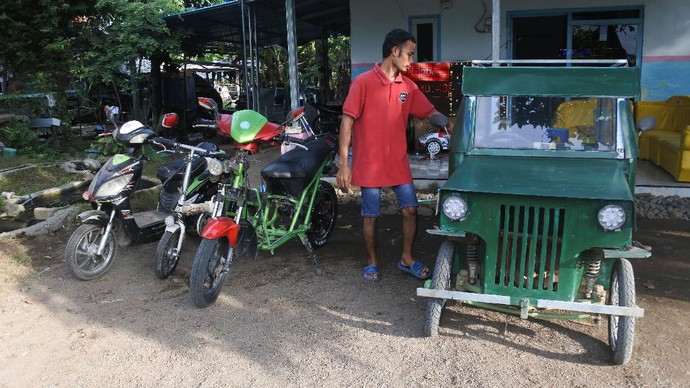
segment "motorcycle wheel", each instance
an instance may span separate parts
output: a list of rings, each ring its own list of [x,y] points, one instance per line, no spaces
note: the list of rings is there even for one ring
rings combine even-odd
[[[105,248],[102,255],[97,255],[96,251],[103,237],[104,227],[92,224],[82,224],[73,233],[67,243],[65,253],[65,262],[69,273],[81,280],[92,280],[101,276],[107,272],[113,262],[117,252],[117,245],[113,233],[109,234],[105,243]]]
[[[190,295],[193,302],[197,307],[201,308],[206,307],[214,303],[219,294],[227,274],[224,267],[227,260],[231,260],[234,255],[234,249],[228,253],[228,242],[227,238],[221,238],[217,239],[203,239],[196,252],[190,276]]]
[[[338,199],[332,184],[321,180],[319,186],[311,216],[311,228],[307,235],[308,240],[313,248],[319,248],[325,245],[334,229],[337,218],[337,211]]]
[[[165,231],[157,246],[156,255],[155,272],[157,277],[161,279],[166,279],[173,273],[179,261],[180,252],[174,252],[177,246],[178,241],[180,237],[180,231],[179,229],[174,232]]]

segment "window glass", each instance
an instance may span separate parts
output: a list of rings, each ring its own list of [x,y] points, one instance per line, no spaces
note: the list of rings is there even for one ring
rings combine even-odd
[[[477,97],[474,145],[477,148],[516,149],[587,151],[615,151],[616,98],[598,98],[566,99],[566,97],[496,96]]]
[[[636,66],[637,56],[637,52],[638,30],[636,25],[624,24],[611,24],[607,25],[574,25],[572,31],[572,59],[626,59],[629,66]]]
[[[595,20],[618,19],[636,19],[640,17],[640,10],[636,9],[630,10],[617,10],[603,11],[581,12],[573,12],[572,17],[573,21],[582,20]]]

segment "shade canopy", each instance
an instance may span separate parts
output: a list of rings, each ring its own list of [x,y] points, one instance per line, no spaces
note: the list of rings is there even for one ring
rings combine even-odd
[[[218,52],[222,53],[241,52],[243,39],[242,9],[240,0],[232,0],[221,4],[192,10],[168,16],[164,18],[169,28],[174,31],[186,31],[187,35],[182,42],[182,49],[188,53]],[[294,0],[295,8],[295,21],[297,45],[301,45],[326,36],[341,34],[350,36],[350,13],[348,0]],[[245,21],[245,30],[249,29],[246,24],[252,23],[251,29],[256,31],[256,44],[260,47],[267,47],[275,45],[287,46],[286,0],[244,0],[244,6],[252,9],[252,17]]]

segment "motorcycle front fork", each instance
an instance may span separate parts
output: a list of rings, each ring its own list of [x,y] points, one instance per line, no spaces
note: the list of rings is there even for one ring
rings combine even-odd
[[[116,212],[115,208],[111,212],[108,223],[107,222],[106,227],[102,237],[99,243],[97,252],[96,252],[98,256],[102,256],[104,250],[108,239],[109,234],[111,233],[114,219]]]

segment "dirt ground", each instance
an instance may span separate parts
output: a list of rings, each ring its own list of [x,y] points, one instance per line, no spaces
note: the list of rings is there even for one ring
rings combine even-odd
[[[355,204],[341,205],[338,227],[328,244],[317,252],[327,275],[316,277],[299,243],[289,243],[272,255],[263,251],[256,260],[237,260],[217,302],[206,310],[194,307],[188,296],[188,275],[198,239],[187,239],[185,254],[175,274],[168,280],[157,280],[152,269],[156,243],[121,250],[111,270],[102,279],[86,282],[69,277],[63,262],[64,245],[74,227],[43,237],[1,241],[0,254],[0,387],[55,386],[487,386],[690,386],[690,302],[689,221],[639,220],[635,239],[653,247],[653,258],[634,262],[638,305],[645,308],[645,317],[637,321],[634,357],[627,366],[610,365],[606,323],[599,326],[580,322],[529,320],[455,304],[445,309],[438,338],[423,337],[425,299],[416,296],[415,289],[422,283],[394,267],[399,254],[399,217],[383,216],[379,222],[382,281],[366,284],[359,276],[364,264],[360,221]],[[415,253],[431,266],[442,239],[421,232],[433,224],[434,217],[420,217],[420,231]]]

